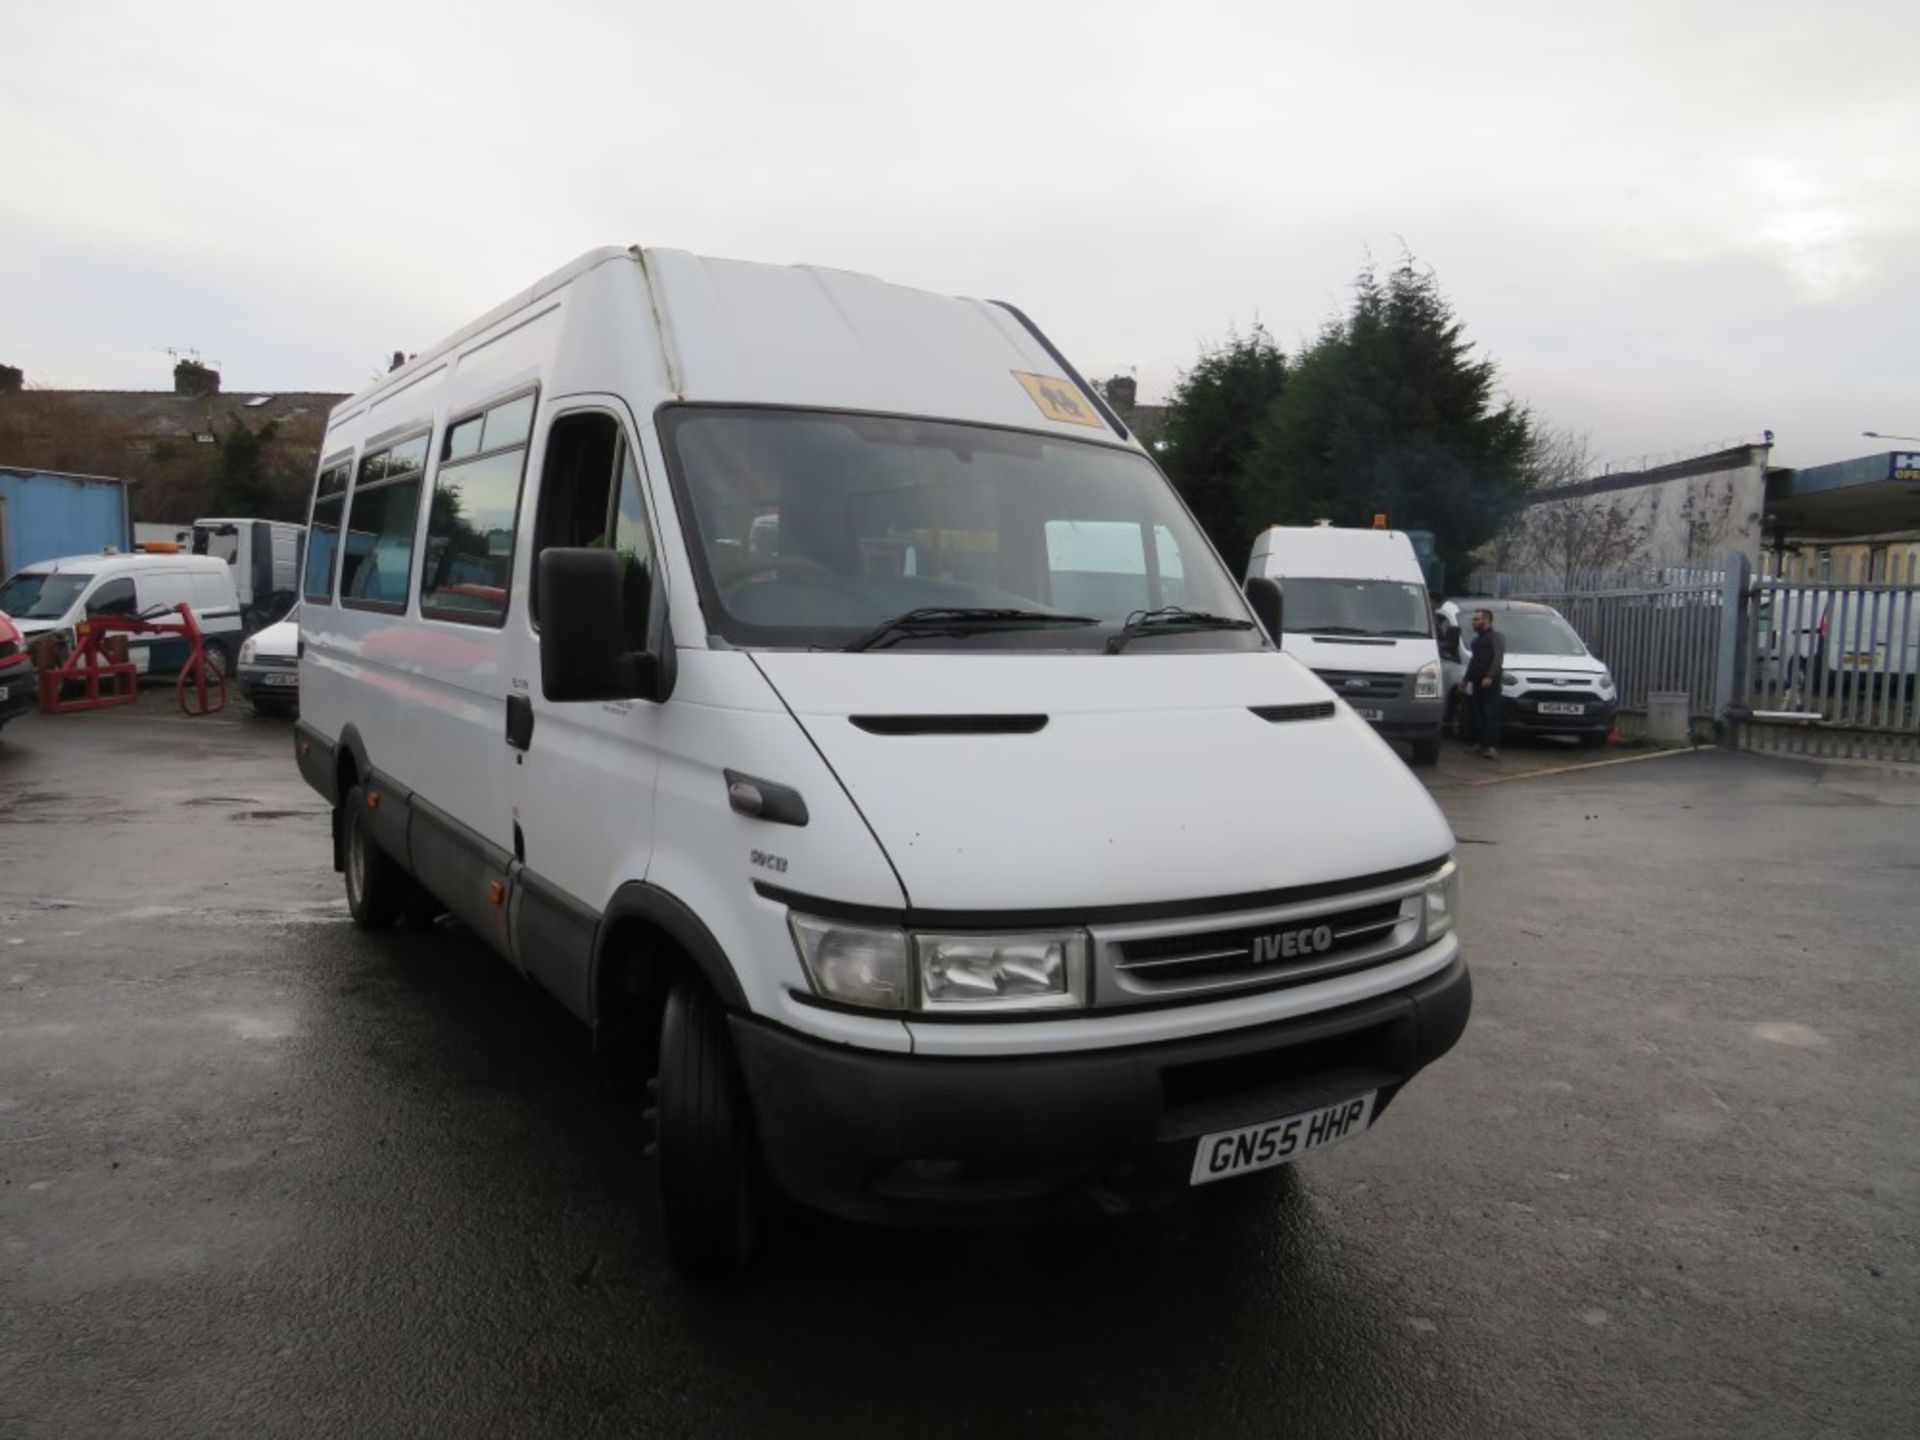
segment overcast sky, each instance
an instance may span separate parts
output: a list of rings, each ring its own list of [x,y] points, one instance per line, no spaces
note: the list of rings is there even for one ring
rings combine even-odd
[[[1700,450],[1774,429],[1777,462],[1806,465],[1886,448],[1858,432],[1920,430],[1920,7],[1911,3],[1549,3],[1006,3],[493,3],[308,5],[0,2],[0,359],[55,387],[166,388],[171,345],[220,361],[228,389],[357,390],[394,348],[421,349],[585,248],[637,242],[730,257],[829,264],[943,291],[1016,301],[1092,376],[1135,370],[1144,400],[1163,396],[1203,343],[1259,317],[1290,352],[1337,308],[1365,255],[1391,262],[1403,243],[1432,268],[1511,393],[1615,462]]]

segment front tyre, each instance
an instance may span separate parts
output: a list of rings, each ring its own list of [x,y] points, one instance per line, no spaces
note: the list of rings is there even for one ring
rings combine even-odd
[[[655,1099],[658,1189],[667,1255],[676,1268],[691,1274],[719,1274],[739,1268],[751,1253],[756,1229],[759,1177],[752,1121],[723,1006],[699,981],[682,978],[669,991],[663,1018]]]
[[[343,805],[343,844],[346,897],[353,922],[364,930],[388,928],[400,918],[408,892],[406,872],[375,842],[367,823],[368,810],[364,788],[357,784],[348,792]]]

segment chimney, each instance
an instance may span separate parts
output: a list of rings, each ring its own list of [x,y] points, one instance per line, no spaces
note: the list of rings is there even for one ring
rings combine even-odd
[[[217,371],[196,361],[181,359],[174,366],[174,388],[177,395],[206,395],[218,393],[220,388],[220,377]]]
[[[0,394],[20,393],[24,385],[24,376],[22,368],[0,364]]]
[[[1106,398],[1114,409],[1123,413],[1131,412],[1135,408],[1137,396],[1137,382],[1132,376],[1115,376],[1108,380],[1105,389]]]

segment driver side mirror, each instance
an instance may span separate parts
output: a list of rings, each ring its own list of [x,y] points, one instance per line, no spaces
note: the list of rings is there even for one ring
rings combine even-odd
[[[1251,607],[1275,646],[1281,644],[1283,615],[1283,593],[1280,584],[1270,577],[1247,577],[1244,583],[1244,590]]]
[[[676,670],[663,597],[652,608],[648,651],[636,652],[625,649],[625,587],[628,571],[623,556],[610,548],[547,548],[536,558],[541,602],[540,655],[543,696],[550,701],[569,702],[639,698],[662,703],[672,692]]]

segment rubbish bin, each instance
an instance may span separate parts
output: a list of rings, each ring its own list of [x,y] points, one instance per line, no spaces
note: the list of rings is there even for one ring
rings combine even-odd
[[[1690,697],[1687,691],[1650,691],[1648,695],[1648,731],[1650,738],[1657,742],[1684,743],[1689,735]]]

